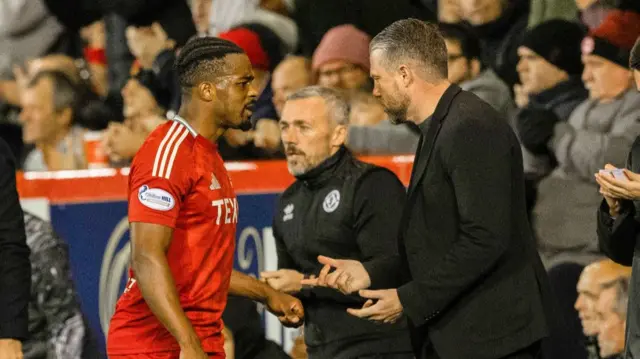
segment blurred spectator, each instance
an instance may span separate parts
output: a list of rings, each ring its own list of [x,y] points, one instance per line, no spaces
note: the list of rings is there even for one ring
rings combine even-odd
[[[482,62],[494,70],[507,84],[511,88],[517,81],[517,74],[515,70],[518,59],[517,50],[528,23],[529,9],[529,0],[460,0],[462,18],[473,26],[473,30],[481,40],[482,50]]]
[[[437,11],[438,21],[441,23],[448,23],[452,24],[461,22],[462,19],[459,0],[437,0]]]
[[[531,5],[528,23],[528,27],[532,28],[546,21],[559,19],[579,23],[578,14],[579,16],[576,0],[531,0]]]
[[[579,105],[571,114],[567,122],[559,121],[557,117],[547,118],[537,124],[539,130],[535,136],[520,136],[524,146],[529,149],[544,149],[558,161],[558,168],[540,182],[538,189],[538,198],[533,212],[534,222],[540,253],[547,268],[563,260],[585,264],[601,255],[597,247],[596,235],[596,223],[593,219],[593,211],[601,201],[594,175],[606,162],[621,167],[634,140],[640,133],[640,94],[633,89],[631,72],[628,68],[629,53],[640,32],[640,14],[617,11],[612,12],[602,25],[583,40],[582,47],[584,70],[582,78],[589,93],[590,98]]]
[[[24,359],[96,359],[101,357],[95,342],[81,310],[71,276],[67,251],[67,245],[57,236],[49,223],[25,211],[24,216],[27,243],[32,252],[30,256],[32,271],[31,299],[29,305],[29,339],[23,343]]]
[[[90,80],[93,90],[102,97],[106,97],[108,90],[107,67],[107,62],[105,48],[106,44],[105,21],[99,20],[81,29],[80,34],[86,44],[84,51],[84,57],[88,65],[90,72]]]
[[[340,25],[327,32],[313,54],[312,63],[312,69],[318,85],[328,87],[349,90],[361,90],[371,91],[372,85],[369,76],[370,65],[369,60],[369,45],[371,38],[365,33],[352,25]]]
[[[28,83],[22,95],[22,111],[20,119],[23,124],[23,139],[26,144],[34,144],[35,148],[27,155],[23,167],[24,171],[65,170],[87,168],[84,153],[84,146],[81,129],[74,125],[77,115],[79,94],[77,88],[65,74],[55,71],[44,71],[37,74]]]
[[[554,122],[567,121],[574,109],[589,96],[580,77],[583,70],[580,45],[585,33],[579,25],[565,20],[551,20],[535,27],[527,32],[518,51],[520,58],[517,67],[520,83],[513,86],[518,109],[512,119],[522,142],[529,143],[525,138],[537,136],[539,132],[545,131],[550,135]],[[535,202],[537,182],[554,168],[555,160],[546,149],[546,145],[541,148],[523,148],[523,165],[526,176],[527,202],[529,214]]]
[[[375,126],[388,118],[384,108],[378,99],[376,99],[372,94],[361,92],[351,94],[349,103],[350,109],[349,126]]]
[[[298,27],[300,43],[297,54],[307,57],[311,57],[314,51],[319,45],[323,36],[331,29],[337,26],[345,24],[352,24],[363,31],[371,37],[377,34],[389,25],[398,20],[409,18],[416,18],[427,21],[436,21],[435,12],[412,0],[320,0],[295,0],[293,18]]]
[[[23,63],[30,59],[54,52],[60,47],[59,41],[65,29],[50,13],[42,0],[15,0],[13,1],[0,1],[0,49],[4,49],[0,53],[0,79],[6,80],[11,78],[13,65]]]
[[[480,58],[481,50],[479,41],[471,29],[465,26],[456,24],[441,24],[440,28],[446,43],[448,55],[448,79],[451,83],[459,85],[462,89],[473,93],[492,106],[506,118],[510,110],[514,107],[510,89],[496,74],[491,68],[483,68]]]
[[[575,0],[577,6],[580,11],[580,17],[582,22],[592,30],[598,28],[606,18],[611,10],[616,10],[614,9],[629,11],[640,12],[640,3],[636,0]]]
[[[620,278],[628,278],[630,275],[630,268],[619,265],[610,260],[606,259],[588,265],[584,269],[577,284],[578,297],[574,307],[578,312],[581,321],[584,334],[587,338],[587,350],[589,354],[589,358],[598,358],[599,350],[596,337],[600,328],[600,324],[596,310],[596,305],[599,297],[603,289],[603,284],[610,283]]]
[[[596,304],[596,314],[599,325],[597,338],[599,347],[599,353],[602,358],[609,359],[613,359],[632,358],[626,353],[622,354],[625,348],[625,332],[628,302],[629,302],[629,277],[622,277],[610,282],[602,285],[602,290]]]
[[[311,68],[310,61],[303,57],[295,56],[291,56],[284,59],[275,69],[272,76],[271,83],[273,91],[273,102],[276,110],[280,115],[288,95],[304,87],[311,85]]]

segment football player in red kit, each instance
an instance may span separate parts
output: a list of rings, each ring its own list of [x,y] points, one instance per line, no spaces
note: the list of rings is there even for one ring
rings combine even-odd
[[[302,324],[304,314],[301,303],[295,298],[276,291],[260,281],[232,270],[238,209],[237,199],[222,160],[217,151],[216,140],[229,128],[241,128],[247,124],[257,94],[251,85],[253,79],[252,68],[248,58],[240,48],[231,42],[216,38],[199,38],[186,43],[176,61],[176,68],[183,93],[180,113],[156,129],[147,139],[134,158],[129,175],[129,220],[131,224],[131,268],[125,292],[118,301],[109,329],[107,348],[109,357],[113,359],[197,359],[224,358],[221,314],[225,307],[228,294],[244,296],[261,302],[286,325],[295,326]]]

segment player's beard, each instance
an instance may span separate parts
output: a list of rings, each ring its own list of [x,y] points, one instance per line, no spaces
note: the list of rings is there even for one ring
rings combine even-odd
[[[286,147],[285,153],[287,157],[287,166],[289,171],[291,175],[295,176],[299,176],[304,174],[308,172],[317,167],[321,163],[329,157],[329,149],[326,151],[327,155],[318,155],[312,156],[308,155],[293,145],[290,145]]]

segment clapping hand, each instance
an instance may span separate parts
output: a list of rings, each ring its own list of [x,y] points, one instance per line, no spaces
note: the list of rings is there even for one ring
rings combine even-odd
[[[596,180],[600,185],[602,194],[608,197],[618,199],[635,200],[640,199],[640,175],[626,169],[622,169],[627,179],[626,181],[614,178],[615,177],[601,174],[596,174]],[[613,165],[607,164],[604,169],[611,170],[616,169]]]
[[[366,289],[371,285],[371,281],[369,275],[361,262],[354,260],[345,260],[335,259],[319,255],[318,260],[324,266],[317,278],[306,279],[302,281],[303,285],[328,287],[336,289],[345,294],[350,294],[362,289]],[[330,271],[336,269],[332,272]]]

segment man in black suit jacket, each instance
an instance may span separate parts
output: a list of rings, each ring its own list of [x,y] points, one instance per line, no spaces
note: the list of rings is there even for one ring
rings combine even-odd
[[[521,149],[517,139],[507,123],[493,108],[474,95],[447,82],[447,54],[444,41],[436,26],[412,18],[392,24],[375,37],[371,44],[371,75],[375,83],[374,93],[397,123],[408,121],[418,125],[422,135],[418,148],[399,233],[400,255],[366,262],[319,257],[325,266],[317,279],[305,280],[304,284],[327,286],[349,293],[359,290],[361,296],[371,299],[360,309],[348,309],[351,314],[381,322],[393,322],[404,314],[410,319],[415,354],[419,358],[459,359],[534,358],[539,356],[541,339],[548,335],[548,285],[546,275],[536,250],[526,213]]]

